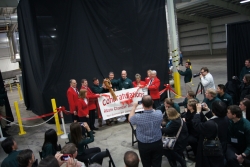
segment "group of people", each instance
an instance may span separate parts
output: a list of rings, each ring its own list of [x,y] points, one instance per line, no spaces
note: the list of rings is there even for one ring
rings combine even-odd
[[[67,95],[70,111],[72,115],[72,119],[76,122],[87,122],[90,126],[91,131],[98,130],[95,126],[95,115],[97,110],[99,127],[102,127],[102,118],[100,110],[97,102],[97,98],[101,96],[104,93],[110,92],[109,91],[105,84],[100,84],[98,78],[93,78],[93,83],[92,87],[88,87],[88,82],[85,78],[81,80],[81,88],[79,92],[77,88],[77,83],[75,79],[70,79],[70,86],[67,91]],[[117,79],[114,79],[114,73],[112,72],[109,73],[109,78],[113,91],[115,91],[137,87],[146,87],[149,91],[150,94],[154,101],[154,107],[156,108],[160,106],[160,95],[159,93],[160,81],[157,77],[157,72],[154,70],[148,70],[147,73],[148,77],[145,78],[145,81],[142,81],[140,73],[135,75],[135,81],[133,81],[127,77],[127,73],[124,69],[121,73],[121,78]],[[116,125],[118,122],[116,117],[112,119],[106,120],[106,125],[110,126],[113,121]],[[128,116],[127,114],[125,122],[128,122]]]
[[[136,125],[136,133],[138,141],[138,145],[141,161],[144,167],[161,166],[162,154],[167,157],[171,167],[177,166],[177,161],[182,167],[186,167],[186,162],[183,153],[187,146],[191,147],[195,157],[196,167],[220,167],[225,166],[229,167],[246,166],[250,166],[250,109],[250,94],[248,86],[250,86],[248,75],[250,76],[250,70],[244,70],[248,67],[242,67],[246,74],[243,74],[242,81],[239,85],[240,103],[236,104],[228,93],[226,93],[226,85],[219,84],[216,90],[213,78],[207,67],[202,67],[200,73],[201,84],[204,86],[205,96],[201,104],[193,91],[189,89],[189,85],[192,75],[190,68],[191,62],[186,62],[186,71],[184,72],[178,69],[180,74],[184,76],[184,80],[186,84],[187,96],[184,101],[180,103],[176,103],[170,98],[166,98],[163,105],[158,110],[152,106],[154,102],[150,95],[142,97],[142,103],[144,110],[142,113],[135,114],[135,110],[138,104],[136,102],[129,116],[129,120],[132,125]],[[204,152],[204,142],[208,140],[219,140],[221,147],[221,154],[210,153]],[[162,142],[162,136],[176,137],[177,139],[173,149],[164,148]],[[180,106],[184,106],[183,112],[180,112]]]
[[[1,167],[60,167],[58,166],[65,167],[101,167],[102,162],[105,155],[100,159],[95,161],[90,164],[89,159],[102,151],[98,147],[92,148],[86,148],[86,145],[94,141],[94,137],[87,123],[81,124],[77,123],[73,123],[70,125],[69,142],[65,146],[61,148],[58,144],[58,140],[56,132],[54,129],[50,129],[45,132],[44,141],[42,148],[41,156],[42,160],[38,163],[38,161],[35,157],[33,151],[30,149],[18,150],[18,146],[16,142],[13,137],[7,137],[1,144],[4,151],[8,156],[2,161]],[[138,156],[135,152],[131,151],[127,151],[124,156],[124,162],[127,167],[138,167],[140,161]],[[82,127],[88,131],[88,138],[82,134]]]

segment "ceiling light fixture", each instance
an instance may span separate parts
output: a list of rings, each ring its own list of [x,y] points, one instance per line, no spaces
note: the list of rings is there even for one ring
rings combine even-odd
[[[245,0],[243,1],[239,2],[241,3],[245,3],[250,2],[250,0]]]

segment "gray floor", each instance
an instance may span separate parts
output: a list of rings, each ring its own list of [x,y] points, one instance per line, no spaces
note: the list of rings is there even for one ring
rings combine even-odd
[[[100,130],[96,131],[95,137],[95,141],[88,146],[93,147],[100,147],[103,151],[107,148],[109,149],[116,165],[118,167],[124,166],[123,160],[123,156],[125,152],[129,150],[135,150],[138,154],[138,148],[136,143],[134,147],[132,147],[131,142],[131,129],[128,123],[119,123],[118,125],[114,125],[111,127],[103,126]],[[18,144],[19,149],[24,149],[28,148],[32,149],[36,157],[36,158],[40,160],[38,152],[40,150],[43,143],[44,133],[47,129],[55,128],[55,125],[44,124],[40,126],[31,128],[24,128],[27,134],[19,136],[19,127],[15,125],[12,125],[8,132],[10,134],[14,137]],[[192,63],[192,67],[193,73],[198,73],[203,65],[204,66],[208,67],[210,71],[214,78],[216,85],[221,84],[225,84],[227,79],[226,64],[226,55],[222,56],[215,56],[193,57],[183,57],[185,62],[188,58]],[[13,114],[16,116],[15,110],[13,105],[14,101],[18,101],[21,112],[21,116],[24,118],[30,117],[35,115],[31,111],[27,111],[23,101],[20,101],[18,95],[16,88],[13,88],[13,92],[8,92],[8,96],[12,107]],[[23,122],[24,125],[36,125],[43,122],[43,120],[39,119],[40,120],[26,121]],[[196,91],[197,84],[199,83],[199,77],[193,79],[193,90]],[[6,156],[6,155],[0,147],[0,164]],[[167,158],[163,157],[162,166],[169,167],[168,163]],[[58,139],[60,144],[63,146],[66,140],[67,139],[61,139],[59,135]],[[194,167],[194,162],[187,160],[187,165],[190,167]],[[183,97],[186,94],[183,85],[182,88],[182,93]],[[174,101],[179,102],[183,100],[183,98],[179,98]],[[66,126],[66,131],[69,132],[69,123]],[[203,95],[199,95],[198,98],[203,100]],[[181,84],[184,85],[183,78],[181,76]],[[103,166],[107,166],[106,160],[103,162]],[[184,65],[181,69],[185,69]],[[245,65],[243,61],[242,66]]]

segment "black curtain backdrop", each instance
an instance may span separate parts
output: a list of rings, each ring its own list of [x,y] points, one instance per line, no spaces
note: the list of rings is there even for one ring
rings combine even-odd
[[[69,80],[73,78],[77,80],[79,89],[81,79],[86,78],[92,87],[92,77],[98,77],[101,83],[104,77],[108,77],[108,73],[112,70],[115,74],[115,78],[119,78],[122,70],[126,70],[129,78],[133,80],[136,73],[140,73],[144,80],[147,69],[153,69],[157,70],[158,76],[162,82],[161,89],[164,83],[168,83],[168,68],[167,35],[165,8],[165,0],[52,0],[20,0],[18,7],[18,21],[24,90],[24,95],[26,107],[39,115],[52,112],[51,98],[55,98],[57,102],[57,106],[65,106],[68,110],[68,104],[66,94],[69,84]],[[71,117],[65,117],[67,123],[71,121]]]
[[[245,65],[245,60],[250,58],[250,22],[243,22],[241,23],[228,24],[227,27],[227,74],[228,80],[232,80],[232,76],[239,76],[241,70]]]

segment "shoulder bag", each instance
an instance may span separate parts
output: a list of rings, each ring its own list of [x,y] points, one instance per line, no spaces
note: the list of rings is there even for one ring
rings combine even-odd
[[[210,140],[206,138],[204,138],[203,145],[203,155],[206,156],[223,156],[223,151],[222,146],[218,137],[218,127],[217,123],[213,121],[215,123],[217,132],[216,136],[214,140]]]
[[[168,149],[173,150],[176,142],[183,126],[183,122],[182,118],[180,118],[181,120],[181,125],[178,131],[178,132],[175,137],[162,136],[163,148],[164,149]]]

